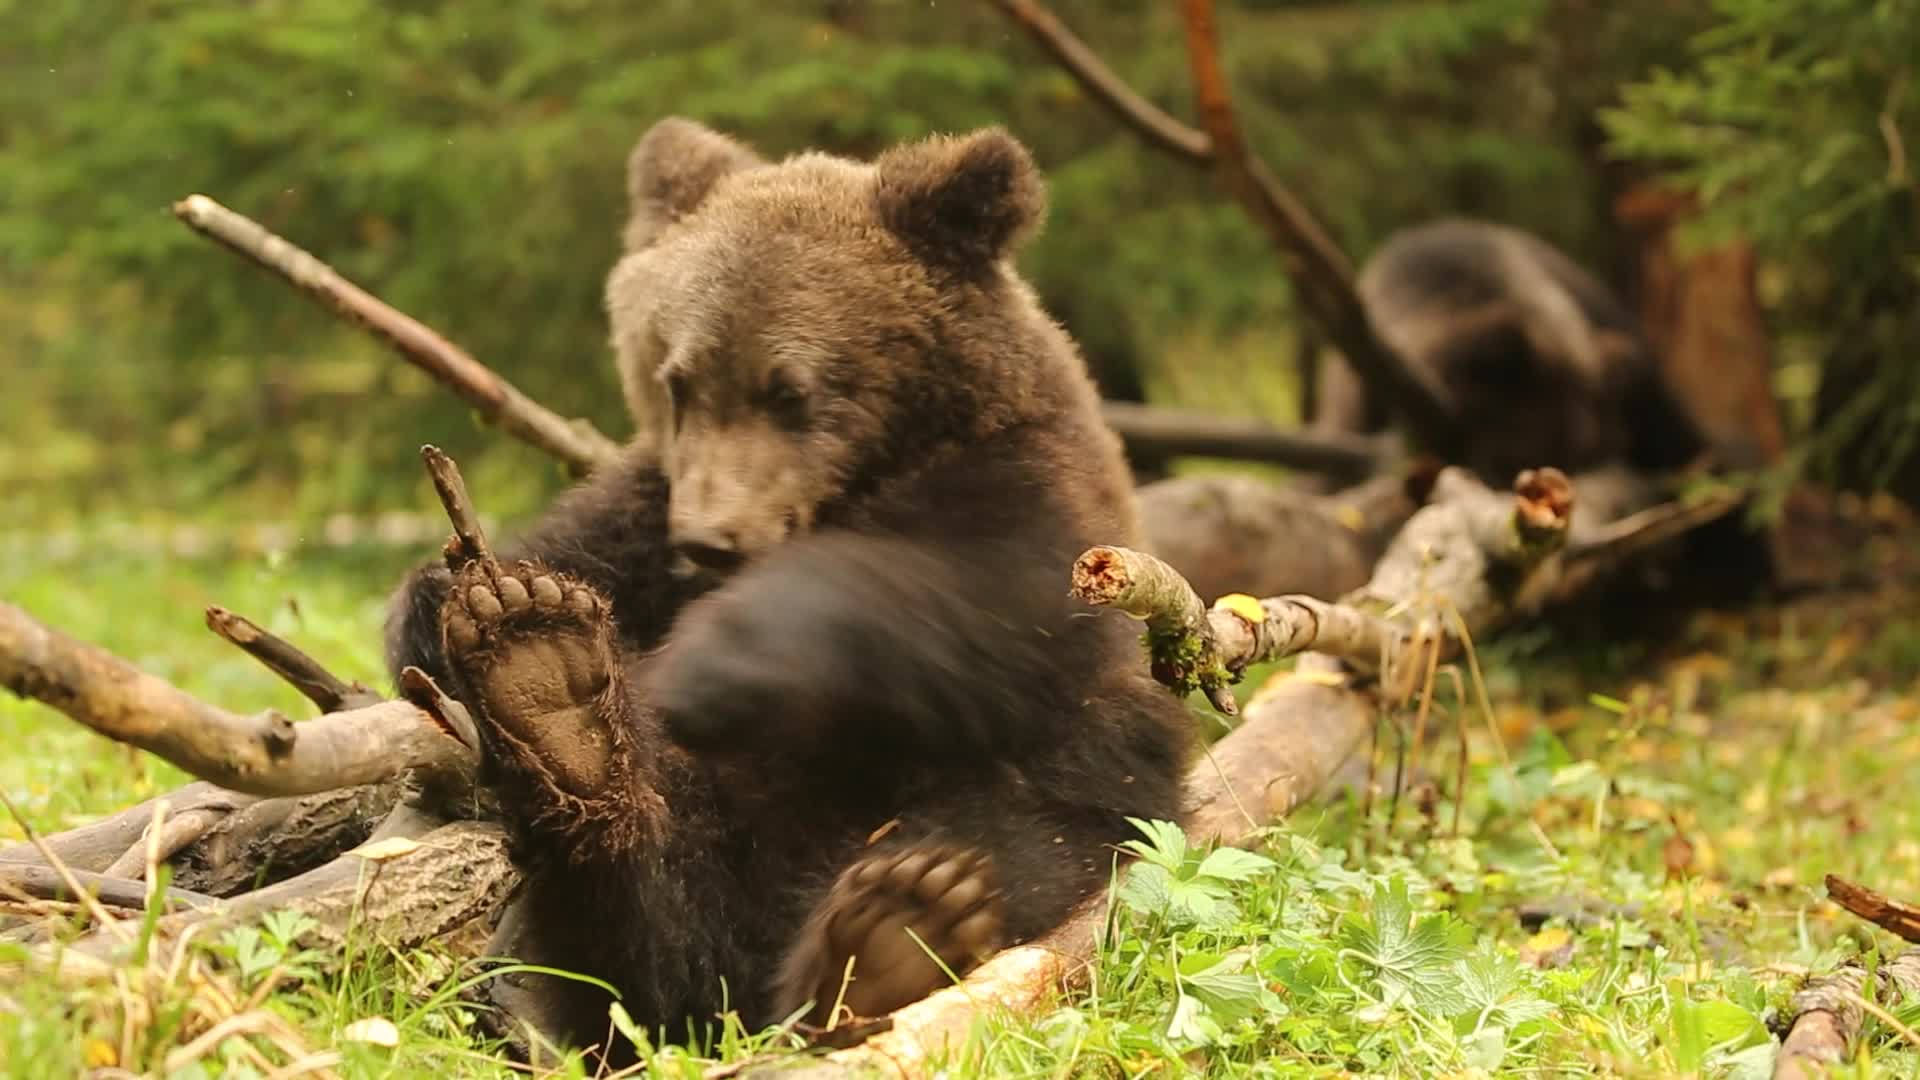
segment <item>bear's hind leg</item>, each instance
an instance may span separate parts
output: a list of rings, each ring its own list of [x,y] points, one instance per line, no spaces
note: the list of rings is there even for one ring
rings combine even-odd
[[[562,574],[523,562],[509,568],[471,563],[456,576],[441,610],[444,644],[457,694],[473,711],[493,759],[515,779],[534,778],[561,795],[586,800],[613,793],[625,704],[607,604],[590,587]]]
[[[780,965],[775,994],[777,1015],[784,1018],[811,1001],[806,1020],[825,1027],[838,1000],[854,1016],[881,1016],[917,1000],[948,983],[945,968],[961,976],[1005,945],[1005,924],[992,857],[973,849],[923,845],[873,853],[845,869],[811,915]]]

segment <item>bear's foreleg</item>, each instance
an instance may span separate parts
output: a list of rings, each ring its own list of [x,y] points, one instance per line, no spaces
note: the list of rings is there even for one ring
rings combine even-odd
[[[777,548],[686,609],[647,691],[673,737],[694,750],[766,752],[774,744],[803,751],[858,744],[877,754],[937,754],[976,761],[1008,754],[1037,733],[1019,720],[1035,712],[1035,687],[1070,686],[1087,674],[1061,666],[1060,635],[1067,634],[1065,556],[1055,563],[1008,545],[961,544],[825,532]]]

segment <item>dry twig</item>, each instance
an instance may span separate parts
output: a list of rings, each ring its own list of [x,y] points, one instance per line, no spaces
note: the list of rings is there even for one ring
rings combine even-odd
[[[618,452],[618,444],[582,419],[566,420],[526,396],[512,384],[435,331],[353,284],[313,255],[206,196],[194,194],[174,204],[172,213],[188,226],[262,266],[341,317],[374,333],[407,360],[459,394],[487,421],[566,463],[575,473],[583,475]]]
[[[1920,907],[1899,901],[1864,886],[1853,883],[1829,873],[1824,880],[1830,899],[1849,912],[1890,932],[1910,943],[1920,943]]]
[[[205,614],[208,627],[221,637],[245,651],[298,690],[325,713],[373,705],[383,700],[381,696],[358,682],[348,683],[334,675],[301,650],[244,617],[218,606],[209,606]]]

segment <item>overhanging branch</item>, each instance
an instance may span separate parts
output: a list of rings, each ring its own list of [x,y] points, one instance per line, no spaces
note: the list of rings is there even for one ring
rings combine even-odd
[[[440,334],[350,282],[321,260],[248,218],[203,195],[194,194],[173,204],[173,212],[183,223],[267,269],[338,316],[375,334],[405,359],[460,395],[488,422],[563,461],[577,476],[585,474],[617,453],[619,445],[583,419],[566,420],[531,399],[512,384]]]

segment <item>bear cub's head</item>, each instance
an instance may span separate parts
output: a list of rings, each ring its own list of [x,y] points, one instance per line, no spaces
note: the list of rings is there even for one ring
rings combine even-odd
[[[677,117],[659,122],[640,140],[627,163],[631,211],[622,258],[608,278],[607,299],[624,391],[638,427],[635,452],[655,455],[670,484],[670,533],[684,565],[723,572],[831,518],[835,510],[933,458],[987,442],[998,432],[1085,405],[1092,390],[1083,365],[1010,266],[1010,258],[1044,218],[1045,190],[1027,149],[999,128],[893,148],[869,164],[809,151],[774,163],[728,137]]]

